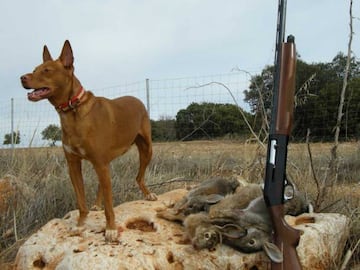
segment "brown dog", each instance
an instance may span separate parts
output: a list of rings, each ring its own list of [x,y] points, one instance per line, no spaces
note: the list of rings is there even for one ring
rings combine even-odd
[[[147,200],[156,200],[156,195],[149,192],[144,182],[144,174],[152,156],[151,127],[147,112],[142,102],[136,98],[127,96],[111,100],[101,97],[96,97],[89,91],[85,91],[80,82],[74,74],[73,55],[69,41],[65,41],[61,54],[57,60],[53,60],[46,46],[43,51],[43,63],[36,67],[34,71],[21,77],[21,82],[24,88],[35,90],[27,95],[30,101],[38,101],[44,99],[48,99],[58,112],[61,121],[62,135],[62,142],[65,155],[69,168],[70,177],[75,191],[79,212],[78,226],[83,225],[88,212],[86,204],[83,179],[81,169],[81,160],[86,159],[92,163],[99,180],[99,186],[95,206],[100,209],[102,200],[105,208],[106,224],[105,240],[110,241],[116,241],[118,236],[113,208],[111,184],[109,163],[118,156],[124,154],[134,142],[138,148],[140,163],[139,170],[136,180],[142,192]]]

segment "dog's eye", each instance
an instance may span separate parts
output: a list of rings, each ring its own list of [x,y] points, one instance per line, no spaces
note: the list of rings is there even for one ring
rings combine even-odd
[[[45,67],[42,71],[43,73],[47,73],[51,72],[51,69],[47,67]]]

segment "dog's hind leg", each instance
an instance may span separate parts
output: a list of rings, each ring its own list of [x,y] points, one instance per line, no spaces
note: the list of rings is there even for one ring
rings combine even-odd
[[[137,174],[136,180],[139,187],[144,195],[146,200],[150,200],[152,201],[157,200],[157,198],[155,194],[150,192],[146,186],[144,177],[145,175],[145,171],[151,159],[152,155],[152,148],[151,137],[142,135],[139,134],[135,139],[135,143],[138,149],[140,162],[138,176]]]
[[[88,210],[86,204],[85,193],[84,184],[81,171],[81,160],[80,158],[65,151],[65,156],[68,163],[70,177],[73,185],[76,197],[77,203],[79,209],[79,213],[78,226],[82,226],[83,225],[87,215],[89,211]]]
[[[101,190],[103,194],[103,199],[105,211],[106,223],[105,237],[106,241],[113,242],[117,241],[118,233],[115,222],[115,216],[113,208],[112,186],[111,185],[110,171],[109,164],[97,163],[93,163],[94,168],[98,177],[99,182],[100,186],[99,191]]]

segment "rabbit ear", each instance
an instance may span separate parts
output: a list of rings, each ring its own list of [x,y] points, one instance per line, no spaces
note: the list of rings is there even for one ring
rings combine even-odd
[[[223,217],[211,217],[211,222],[212,224],[222,226],[226,224],[229,225],[236,226],[238,226],[233,223],[235,223],[239,220],[239,216],[242,215],[243,215],[243,211],[238,211],[235,209],[231,209],[231,212],[229,209],[225,209],[221,212],[222,216]]]
[[[283,260],[283,255],[279,248],[274,244],[266,241],[263,246],[263,248],[266,254],[271,260],[272,261],[276,263],[281,263]]]
[[[227,224],[222,227],[221,228],[221,232],[223,236],[233,239],[237,239],[242,237],[246,235],[246,230],[239,226],[235,224]]]
[[[211,204],[215,204],[217,203],[224,198],[224,196],[217,194],[209,194],[211,195],[207,195],[205,198],[205,202]]]

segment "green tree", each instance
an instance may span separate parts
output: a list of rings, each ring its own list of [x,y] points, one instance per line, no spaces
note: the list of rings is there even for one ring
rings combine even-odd
[[[176,130],[176,138],[181,140],[208,139],[222,137],[226,135],[235,136],[240,136],[246,134],[250,134],[237,106],[232,104],[225,104],[207,103],[203,103],[192,103],[185,109],[179,111],[176,116],[175,128]],[[251,118],[251,114],[245,113],[246,117]]]
[[[51,124],[48,126],[41,132],[43,141],[44,140],[49,140],[50,142],[50,146],[55,146],[56,141],[60,141],[62,137],[62,133],[60,127],[54,124]]]
[[[164,116],[166,117],[160,117],[160,119],[155,121],[156,120],[151,120],[152,132],[152,137],[153,141],[173,141],[176,139],[175,124],[175,120],[169,117]]]
[[[311,130],[312,139],[317,140],[332,140],[337,117],[337,110],[339,103],[346,58],[342,53],[338,53],[331,62],[325,63],[313,63],[309,64],[299,59],[297,62],[296,85],[296,105],[294,115],[294,122],[292,135],[295,140],[305,140],[307,129]],[[248,89],[244,91],[245,97],[245,101],[250,105],[251,111],[255,115],[257,129],[263,127],[264,118],[269,118],[272,101],[272,77],[273,67],[266,66],[260,75],[253,76]],[[359,119],[360,95],[357,90],[360,88],[360,63],[353,58],[351,62],[351,69],[348,84],[348,89],[344,109],[345,118],[342,124],[341,131],[341,138],[358,138],[359,134]]]
[[[12,144],[12,134],[10,133],[6,134],[5,134],[4,138],[3,145],[7,145]],[[20,131],[16,131],[16,133],[14,130],[13,135],[13,143],[16,144],[20,144]]]
[[[263,70],[260,75],[256,75],[251,78],[250,83],[249,89],[243,91],[245,96],[244,101],[250,105],[251,112],[255,114],[257,113],[261,113],[265,110],[265,111],[270,108],[272,101],[273,78],[273,74],[274,70],[273,66],[266,66]]]

